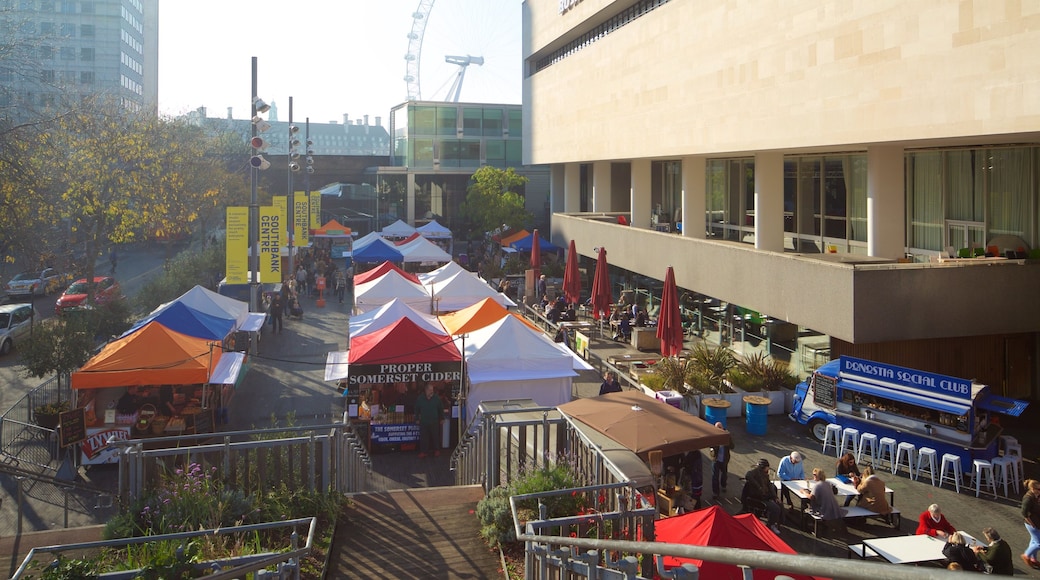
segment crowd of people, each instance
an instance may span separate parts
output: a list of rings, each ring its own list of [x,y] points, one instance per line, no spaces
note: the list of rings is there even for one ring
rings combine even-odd
[[[331,257],[328,249],[306,248],[298,252],[295,272],[285,278],[280,290],[264,293],[262,308],[268,313],[273,332],[281,333],[285,316],[301,319],[304,314],[302,299],[318,297],[320,292],[328,292],[328,296],[337,298],[340,304],[348,298],[353,286],[353,268],[349,266],[339,267]],[[325,291],[319,291],[318,285],[319,278],[325,278]]]

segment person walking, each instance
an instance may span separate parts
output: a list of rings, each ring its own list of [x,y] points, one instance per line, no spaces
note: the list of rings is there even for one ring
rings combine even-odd
[[[113,276],[116,274],[117,268],[118,256],[117,251],[114,246],[109,251],[110,271],[110,275]]]
[[[1026,551],[1020,556],[1024,563],[1034,569],[1040,569],[1036,556],[1040,548],[1040,481],[1030,479],[1024,482],[1027,490],[1021,502],[1021,514],[1024,520],[1024,524],[1030,538]]]
[[[601,396],[609,393],[618,392],[622,392],[622,388],[618,380],[616,372],[612,371],[609,371],[604,374],[604,380],[600,387],[599,394]]]
[[[337,270],[335,277],[335,290],[339,303],[343,303],[347,284],[346,273],[344,270]]]
[[[283,322],[284,300],[280,292],[275,292],[272,296],[269,313],[272,320],[273,332],[281,333],[282,331]]]
[[[415,405],[415,413],[420,432],[420,450],[418,457],[422,458],[426,457],[428,452],[432,451],[434,456],[440,456],[439,439],[441,432],[440,426],[443,419],[443,405],[439,396],[434,393],[434,388],[432,384],[427,383],[423,393],[419,395]]]
[[[709,454],[712,460],[712,477],[711,484],[712,488],[713,500],[717,501],[718,497],[726,493],[726,487],[728,476],[728,466],[730,458],[730,452],[733,446],[732,440],[730,446],[721,445],[710,447]],[[722,422],[716,422],[714,426],[720,429],[724,429]]]

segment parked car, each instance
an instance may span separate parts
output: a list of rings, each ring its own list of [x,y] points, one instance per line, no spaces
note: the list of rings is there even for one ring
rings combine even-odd
[[[0,355],[7,355],[15,344],[29,335],[34,320],[38,320],[39,316],[30,303],[0,305]]]
[[[30,271],[19,273],[8,282],[5,289],[8,296],[43,296],[51,294],[61,289],[68,280],[66,275],[53,268],[46,268],[41,271]]]
[[[86,302],[88,290],[88,283],[85,278],[76,281],[68,287],[56,302],[55,311],[59,315],[68,310],[86,306]],[[94,280],[95,288],[95,304],[104,304],[120,296],[120,290],[118,282],[112,276],[96,276]]]

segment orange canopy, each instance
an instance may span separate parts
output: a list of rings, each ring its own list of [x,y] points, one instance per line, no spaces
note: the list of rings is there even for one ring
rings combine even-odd
[[[341,225],[336,219],[332,219],[314,231],[315,234],[322,235],[333,233],[334,234],[342,234],[351,235],[351,228]]]
[[[500,244],[505,247],[508,247],[512,243],[516,241],[524,238],[531,235],[531,233],[525,229],[521,229],[521,230],[506,237],[500,240]]]
[[[211,340],[192,337],[170,330],[158,322],[153,321],[134,333],[107,344],[100,353],[93,357],[71,376],[72,389],[139,386],[170,384],[198,384],[208,382],[211,370],[215,367],[222,354],[221,345]]]
[[[454,336],[471,332],[490,325],[508,315],[512,315],[516,317],[536,332],[541,333],[541,329],[521,316],[515,313],[511,313],[504,307],[492,298],[488,297],[473,305],[451,313],[443,315],[438,317],[441,323],[450,335]]]

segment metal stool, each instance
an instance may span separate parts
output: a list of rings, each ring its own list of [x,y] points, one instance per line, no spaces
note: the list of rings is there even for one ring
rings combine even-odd
[[[831,423],[827,425],[823,445],[822,453],[826,455],[827,446],[832,444],[836,451],[839,449],[841,433],[842,433],[842,429],[840,425]]]
[[[990,461],[993,467],[994,484],[998,487],[1003,485],[1004,491],[1004,496],[1008,497],[1009,486],[1014,488],[1013,478],[1014,474],[1013,460],[1011,456],[1002,456],[994,458]]]
[[[941,487],[949,477],[954,484],[957,492],[960,493],[960,484],[963,478],[963,474],[961,464],[961,456],[949,453],[942,455],[941,474],[939,486]]]
[[[841,443],[840,448],[837,453],[838,458],[839,457],[843,456],[847,450],[851,452],[855,455],[857,451],[857,447],[859,436],[859,431],[854,428],[844,428],[842,432]]]
[[[914,474],[916,454],[916,446],[908,442],[900,442],[897,446],[895,459],[893,463],[892,471],[893,475],[897,473],[902,462],[902,459],[905,455],[908,474],[909,479],[914,479]]]
[[[996,494],[996,488],[994,479],[993,464],[989,461],[976,458],[973,462],[972,478],[976,493],[976,497],[979,497],[981,490],[984,486],[988,486],[992,491],[995,498]],[[982,483],[985,478],[986,482]]]
[[[878,439],[875,433],[863,433],[860,437],[859,443],[857,448],[856,459],[857,463],[860,463],[865,450],[869,445],[869,452],[870,464],[872,468],[876,469],[878,462],[877,445]]]
[[[890,463],[890,467],[893,467],[895,462],[896,448],[896,440],[889,437],[883,437],[879,440],[878,455],[878,466],[881,466],[886,457],[886,450],[887,452],[887,459]]]
[[[1013,469],[1013,476],[1011,481],[1017,494],[1019,491],[1019,482],[1023,480],[1024,476],[1021,445],[1012,437],[1006,437],[1007,441],[1005,445],[1004,457],[1009,458],[1009,462]]]
[[[933,448],[923,447],[917,451],[917,465],[914,479],[919,479],[922,471],[926,464],[931,480],[932,486],[936,485],[935,477],[937,469],[937,452]]]

